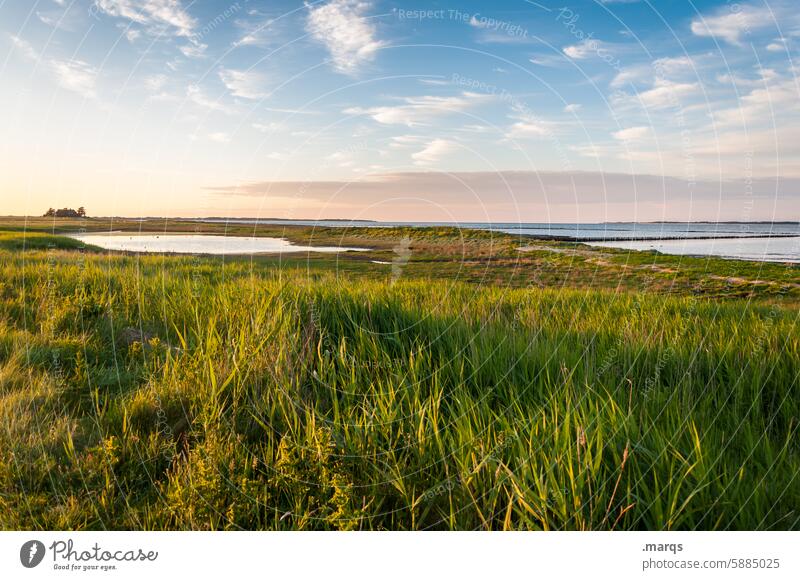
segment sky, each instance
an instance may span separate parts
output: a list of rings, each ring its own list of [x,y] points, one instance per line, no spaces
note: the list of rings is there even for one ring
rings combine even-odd
[[[245,0],[0,0],[0,214],[41,215],[48,207],[86,207],[89,216],[216,216],[303,219],[323,218],[468,222],[576,222],[682,220],[800,220],[800,88],[795,61],[800,43],[800,14],[795,0],[741,1],[644,0],[391,2],[379,0],[267,1]]]

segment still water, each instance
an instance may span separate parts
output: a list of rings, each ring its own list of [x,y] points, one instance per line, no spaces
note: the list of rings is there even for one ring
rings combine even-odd
[[[760,238],[659,240],[629,241],[587,242],[593,246],[598,246],[637,250],[655,250],[665,254],[721,257],[760,261],[800,263],[800,237],[788,237],[766,238]]]
[[[233,255],[271,253],[287,253],[310,252],[335,253],[350,251],[368,251],[364,248],[296,245],[282,238],[204,235],[159,234],[93,233],[69,236],[85,243],[110,250],[140,252],[198,254]]]
[[[478,229],[531,236],[559,238],[581,241],[587,240],[654,239],[738,237],[800,235],[800,224],[796,222],[640,222],[573,223],[499,222],[384,222],[349,220],[286,220],[243,218],[208,218],[201,220],[212,223],[279,225],[296,225],[339,228],[356,227],[376,228],[401,226],[430,227],[444,226],[466,229]]]
[[[746,260],[800,263],[800,222],[671,222],[531,223],[427,222],[381,222],[349,220],[287,220],[240,218],[236,219],[208,218],[202,221],[237,224],[301,225],[317,227],[369,227],[374,228],[400,226],[426,227],[445,226],[467,229],[480,229],[541,238],[580,241],[594,245],[635,250],[654,250],[669,254],[725,257]]]

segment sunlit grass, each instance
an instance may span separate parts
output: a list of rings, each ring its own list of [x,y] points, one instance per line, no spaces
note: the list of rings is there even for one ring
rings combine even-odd
[[[462,282],[426,269],[390,285],[389,274],[346,276],[331,269],[279,268],[270,263],[190,257],[118,256],[77,252],[62,238],[28,234],[24,254],[10,236],[0,238],[0,528],[288,529],[795,529],[800,527],[800,447],[798,443],[800,348],[796,308],[744,300],[711,301],[694,292],[659,294]]]

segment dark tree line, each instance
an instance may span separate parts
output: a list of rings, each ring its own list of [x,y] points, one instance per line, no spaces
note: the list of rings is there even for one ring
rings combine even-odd
[[[86,217],[86,212],[84,207],[80,207],[76,210],[69,208],[64,208],[56,210],[53,208],[49,208],[47,212],[44,215],[44,217]]]

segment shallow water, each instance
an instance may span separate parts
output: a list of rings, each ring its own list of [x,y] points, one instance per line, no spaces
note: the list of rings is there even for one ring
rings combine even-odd
[[[203,220],[212,223],[279,225],[299,225],[321,227],[365,227],[374,228],[404,226],[426,227],[445,226],[469,229],[478,229],[525,235],[549,237],[559,237],[582,240],[596,240],[628,238],[664,239],[685,238],[744,237],[759,236],[800,235],[800,224],[795,222],[641,222],[573,223],[496,222],[492,223],[466,222],[381,222],[337,220],[287,220],[240,218],[210,218]]]
[[[369,251],[365,248],[296,245],[282,238],[203,235],[157,234],[94,233],[69,236],[85,243],[110,250],[140,252],[194,254],[235,255],[269,253],[290,253],[309,252],[336,253],[350,251]]]
[[[711,239],[699,240],[695,239],[631,241],[587,242],[593,246],[638,250],[655,250],[662,253],[678,255],[711,256],[761,261],[800,263],[800,237],[782,237],[780,238],[757,238]]]

